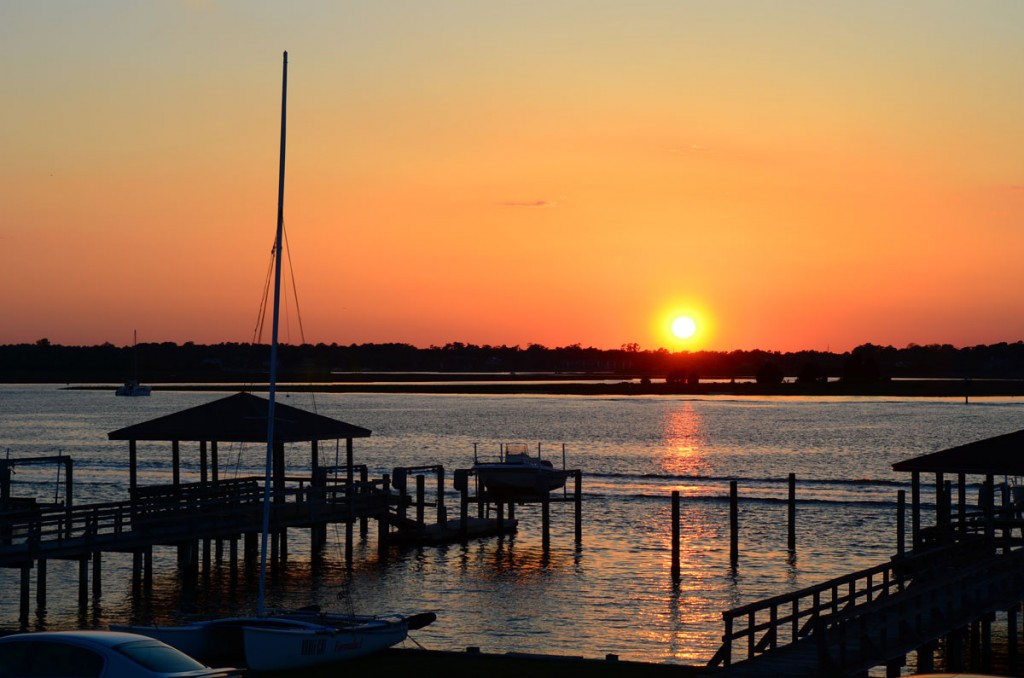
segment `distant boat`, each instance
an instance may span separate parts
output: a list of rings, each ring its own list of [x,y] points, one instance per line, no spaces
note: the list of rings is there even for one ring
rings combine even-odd
[[[116,389],[115,395],[120,396],[149,396],[151,393],[151,386],[140,384],[136,379],[125,383]]]
[[[474,444],[474,463],[473,468],[488,494],[498,499],[511,500],[519,498],[533,498],[545,495],[564,486],[570,473],[564,469],[556,469],[550,461],[540,457],[540,445],[536,456],[531,456],[525,443],[505,443],[500,446],[498,459],[494,461],[480,460]]]
[[[149,396],[151,393],[151,387],[139,383],[138,378],[137,336],[137,330],[133,334],[133,349],[135,378],[125,382],[122,386],[117,388],[115,392],[115,396]]]

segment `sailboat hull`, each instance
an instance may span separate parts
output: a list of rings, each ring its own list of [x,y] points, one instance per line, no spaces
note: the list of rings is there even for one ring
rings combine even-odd
[[[405,640],[410,627],[433,622],[433,615],[421,623],[419,614],[409,618],[385,618],[339,615],[318,615],[296,612],[293,617],[286,613],[279,615],[214,619],[181,626],[141,626],[111,625],[112,630],[128,631],[153,637],[203,662],[245,663],[248,668],[258,671],[288,670],[332,664],[390,647]]]
[[[313,667],[342,662],[366,654],[382,650],[402,642],[406,638],[407,628],[404,623],[380,621],[367,624],[357,629],[337,629],[324,626],[313,626],[288,628],[256,626],[247,626],[243,629],[246,664],[249,668],[260,671],[288,670]]]

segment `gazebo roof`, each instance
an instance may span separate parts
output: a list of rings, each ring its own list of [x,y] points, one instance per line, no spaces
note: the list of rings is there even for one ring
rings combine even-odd
[[[107,433],[110,440],[185,441],[266,442],[268,425],[267,417],[269,401],[251,394],[242,392],[221,399]],[[370,437],[370,430],[334,419],[276,402],[274,436],[276,442],[293,442]]]
[[[1014,432],[966,444],[899,462],[893,465],[894,471],[960,473],[987,475],[1017,475],[1024,476],[1024,430]]]

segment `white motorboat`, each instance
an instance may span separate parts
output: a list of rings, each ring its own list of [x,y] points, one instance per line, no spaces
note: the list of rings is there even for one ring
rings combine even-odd
[[[564,468],[564,445],[563,449],[563,469],[558,469],[548,460],[541,457],[539,444],[536,457],[531,455],[526,444],[520,443],[505,443],[500,446],[498,460],[488,460],[479,458],[475,444],[473,469],[488,494],[498,499],[509,500],[520,498],[534,498],[545,495],[564,486],[569,474]]]

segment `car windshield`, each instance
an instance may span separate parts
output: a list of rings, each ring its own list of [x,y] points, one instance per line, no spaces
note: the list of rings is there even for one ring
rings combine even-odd
[[[168,673],[190,671],[205,668],[201,663],[174,648],[155,640],[137,640],[117,645],[115,649],[150,670],[160,672]]]

